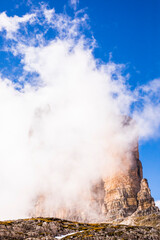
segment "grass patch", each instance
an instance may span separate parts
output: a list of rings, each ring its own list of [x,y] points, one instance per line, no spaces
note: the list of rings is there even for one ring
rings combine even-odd
[[[10,225],[15,221],[0,221],[0,225]]]

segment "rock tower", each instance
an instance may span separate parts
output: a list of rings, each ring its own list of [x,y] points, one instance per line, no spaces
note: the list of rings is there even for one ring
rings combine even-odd
[[[143,179],[143,171],[141,162],[139,158],[138,140],[134,141],[130,149],[130,153],[131,163],[126,171],[119,170],[114,176],[103,179],[104,185],[104,198],[103,207],[102,211],[106,218],[110,220],[121,219],[133,215],[131,214],[143,215],[150,214],[158,210],[153,199],[146,179]],[[127,165],[127,155],[124,154],[121,160],[122,165]],[[131,119],[127,118],[124,125],[130,124]]]

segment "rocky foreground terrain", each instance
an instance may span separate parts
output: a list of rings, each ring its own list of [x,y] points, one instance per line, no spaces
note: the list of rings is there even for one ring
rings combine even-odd
[[[30,240],[39,239],[47,240],[54,239],[107,239],[119,239],[123,240],[128,239],[132,240],[139,239],[149,239],[160,240],[160,215],[150,215],[150,217],[141,217],[130,220],[130,225],[122,225],[111,223],[96,223],[92,224],[75,222],[53,218],[37,218],[27,219],[21,220],[7,221],[0,222],[0,239],[5,240],[16,240],[26,239]],[[133,226],[132,223],[137,224],[137,226]]]

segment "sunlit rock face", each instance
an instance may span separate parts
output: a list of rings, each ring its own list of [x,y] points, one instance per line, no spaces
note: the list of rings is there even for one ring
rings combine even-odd
[[[133,153],[132,162],[131,166],[129,166],[127,171],[123,172],[121,169],[115,176],[108,178],[107,177],[104,181],[104,188],[105,192],[104,203],[104,214],[105,214],[107,218],[112,219],[123,218],[129,216],[136,211],[138,206],[137,195],[140,190],[140,187],[141,181],[143,177],[142,169],[142,165],[139,159],[138,158],[139,154],[138,153],[138,146],[137,148]],[[121,164],[126,164],[125,157]]]
[[[147,179],[142,179],[141,184],[140,190],[137,195],[138,206],[137,210],[135,214],[138,215],[142,215],[142,216],[150,214],[158,211],[158,207],[155,206],[155,204],[154,200],[151,195],[150,189],[149,188]]]
[[[142,211],[140,210],[144,210],[150,207],[154,207],[155,205],[154,200],[151,196],[151,194],[150,190],[148,186],[148,182],[147,179],[142,179],[141,183],[141,187],[140,190],[137,195],[138,205],[138,209],[136,210]]]
[[[107,220],[121,220],[127,217],[132,216],[134,217],[139,216],[144,216],[160,212],[157,206],[156,208],[153,197],[151,196],[151,192],[149,188],[147,179],[143,179],[142,166],[140,160],[135,158],[134,164],[128,172],[127,174],[120,174],[114,177],[105,179],[104,184],[105,197],[104,198],[104,207],[103,212]]]

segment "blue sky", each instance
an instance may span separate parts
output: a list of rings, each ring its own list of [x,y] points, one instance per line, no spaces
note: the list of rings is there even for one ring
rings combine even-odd
[[[85,33],[87,37],[93,35],[96,41],[96,47],[93,53],[95,57],[100,59],[103,62],[107,62],[110,60],[118,64],[125,64],[125,68],[124,73],[129,73],[130,77],[128,83],[133,89],[138,86],[145,84],[152,80],[160,78],[160,49],[159,45],[160,41],[160,1],[156,0],[121,0],[123,1],[115,0],[79,0],[76,6],[67,1],[62,0],[54,1],[42,1],[50,8],[54,7],[57,13],[64,13],[73,17],[76,11],[83,9],[88,16],[88,27]],[[152,138],[145,141],[140,141],[140,160],[142,161],[144,173],[144,177],[148,179],[152,194],[156,201],[160,199],[160,190],[159,186],[160,178],[160,140],[158,136],[152,136]],[[6,0],[1,3],[0,8],[0,12],[6,11],[7,16],[12,16],[16,15],[21,16],[25,14],[39,6],[42,2],[34,0],[30,1]],[[6,54],[2,50],[0,58],[0,68],[3,74],[8,73],[12,68],[11,64],[18,68],[19,71],[18,65],[20,60],[9,54],[6,60]],[[51,37],[49,33],[48,37]]]
[[[103,0],[97,1],[92,1],[87,0],[78,2],[77,9],[85,9],[85,10],[89,16],[89,23],[91,27],[91,30],[98,44],[98,48],[95,52],[95,55],[106,61],[109,59],[109,53],[112,52],[113,59],[115,62],[127,64],[134,84],[156,78],[160,76],[160,64],[159,57],[160,53],[159,44],[160,39],[159,14],[160,4],[158,0],[127,1],[128,0],[119,1],[115,0],[111,1],[110,0],[104,1]],[[0,8],[1,12],[6,11],[8,15],[12,15],[17,14],[21,16],[29,10],[31,5],[29,0],[27,4],[23,1],[11,0],[9,1],[2,2]],[[62,1],[43,1],[51,7],[55,8],[57,12],[66,12],[69,14],[74,14],[74,12],[71,8],[68,1],[60,0]],[[33,0],[32,2],[36,7],[42,2]],[[137,80],[134,80],[135,76]]]

